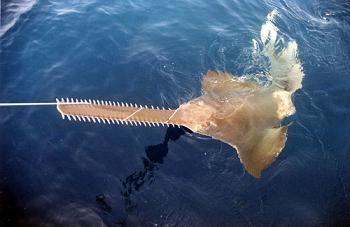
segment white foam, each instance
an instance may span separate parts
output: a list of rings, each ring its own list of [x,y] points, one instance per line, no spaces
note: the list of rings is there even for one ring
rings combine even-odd
[[[3,4],[2,7],[4,7],[1,11],[5,13],[5,15],[0,15],[1,20],[0,21],[0,37],[1,37],[9,30],[14,26],[19,19],[21,15],[31,10],[33,6],[37,3],[37,0],[15,0],[10,3],[6,4],[7,5]]]
[[[288,91],[293,92],[302,87],[301,82],[304,75],[302,69],[300,62],[298,58],[298,47],[296,41],[292,40],[285,45],[284,44],[285,42],[283,38],[278,35],[279,30],[275,23],[276,18],[280,15],[277,10],[273,10],[272,12],[267,15],[266,22],[262,25],[260,33],[261,51],[259,49],[256,40],[253,40],[254,53],[259,52],[268,58],[270,63],[270,73],[273,82],[278,86],[287,87]],[[277,44],[282,44],[282,49],[278,50]]]

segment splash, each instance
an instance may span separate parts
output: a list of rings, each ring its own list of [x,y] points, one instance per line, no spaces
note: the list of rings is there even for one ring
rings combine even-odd
[[[173,125],[184,126],[197,133],[203,134],[222,141],[235,148],[243,165],[250,174],[256,177],[260,177],[262,171],[268,167],[280,153],[286,144],[288,125],[281,126],[282,119],[295,113],[295,109],[291,98],[293,93],[302,86],[303,72],[297,54],[297,45],[295,41],[288,42],[285,48],[281,48],[277,52],[278,30],[274,23],[274,19],[278,16],[278,12],[274,10],[267,17],[266,23],[262,26],[259,41],[254,40],[253,44],[256,52],[269,58],[270,66],[269,76],[272,83],[268,86],[263,86],[253,80],[243,79],[226,72],[214,71],[209,70],[202,80],[202,96],[183,104],[175,110],[169,110],[132,104],[90,100],[57,100],[57,107],[63,117],[74,120],[137,125],[145,124],[150,126],[161,125]],[[261,48],[257,48],[261,42]]]

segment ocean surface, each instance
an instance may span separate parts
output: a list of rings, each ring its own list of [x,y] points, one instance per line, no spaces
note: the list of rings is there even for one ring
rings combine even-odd
[[[303,87],[292,96],[297,112],[287,120],[290,124],[286,146],[278,157],[258,180],[245,171],[234,149],[225,143],[179,128],[122,126],[64,121],[54,106],[12,107],[0,107],[0,226],[7,226],[273,226],[328,226],[350,224],[350,2],[345,0],[322,1],[282,0],[212,0],[147,1],[141,0],[83,0],[60,1],[56,0],[3,0],[1,4],[0,53],[0,102],[55,102],[55,98],[75,98],[119,101],[173,108],[201,94],[201,80],[208,70],[223,70],[238,76],[250,76],[263,83],[263,77],[269,66],[265,58],[255,56],[262,25],[266,22],[268,14],[275,10],[279,12],[273,23],[277,26],[280,49],[290,40],[298,43],[298,57],[304,71]]]

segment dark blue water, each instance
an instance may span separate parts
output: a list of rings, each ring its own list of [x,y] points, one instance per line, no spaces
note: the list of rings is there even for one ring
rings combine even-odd
[[[280,14],[276,21],[281,37],[298,42],[299,58],[305,73],[303,88],[297,91],[293,98],[297,111],[291,119],[294,123],[290,127],[286,148],[259,180],[246,173],[235,151],[227,144],[179,129],[156,127],[126,127],[63,121],[54,107],[0,108],[0,193],[1,225],[74,226],[329,226],[349,223],[350,169],[350,4],[345,1],[273,1],[205,0],[157,1],[130,0],[126,1],[77,1],[48,1],[3,1],[0,35],[0,102],[30,102],[53,101],[57,97],[89,98],[137,103],[175,108],[180,104],[199,95],[201,77],[210,69],[224,70],[238,75],[259,73],[251,57],[252,39],[259,37],[261,25],[265,22],[267,14],[276,8]]]

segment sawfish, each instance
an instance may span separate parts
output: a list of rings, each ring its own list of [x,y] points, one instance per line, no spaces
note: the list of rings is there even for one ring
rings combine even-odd
[[[79,99],[57,99],[57,108],[64,119],[114,124],[157,126],[183,126],[197,133],[208,136],[226,143],[233,147],[237,152],[241,162],[247,171],[254,177],[259,178],[261,174],[278,156],[286,144],[288,125],[282,125],[282,120],[296,112],[292,100],[293,93],[302,87],[303,72],[302,67],[297,57],[297,45],[295,41],[289,41],[286,47],[276,52],[277,34],[278,29],[274,24],[274,17],[279,14],[274,10],[268,15],[266,23],[262,26],[260,34],[261,51],[258,47],[258,41],[253,40],[254,50],[260,52],[269,59],[270,63],[269,77],[273,79],[269,85],[262,85],[254,80],[232,75],[231,73],[213,70],[208,71],[202,80],[202,95],[181,105],[176,109],[170,109],[119,102]]]
[[[262,170],[266,169],[279,154],[285,145],[288,125],[280,126],[282,119],[294,113],[295,109],[291,99],[292,94],[296,87],[290,87],[291,83],[285,80],[285,86],[272,85],[268,87],[263,87],[252,81],[243,81],[227,73],[219,71],[208,71],[202,82],[203,95],[181,105],[176,109],[165,109],[151,106],[149,107],[130,103],[93,100],[63,99],[57,100],[57,108],[63,117],[72,120],[114,124],[157,126],[183,126],[194,132],[212,137],[228,144],[235,148],[243,165],[250,174],[256,177],[260,177]]]

